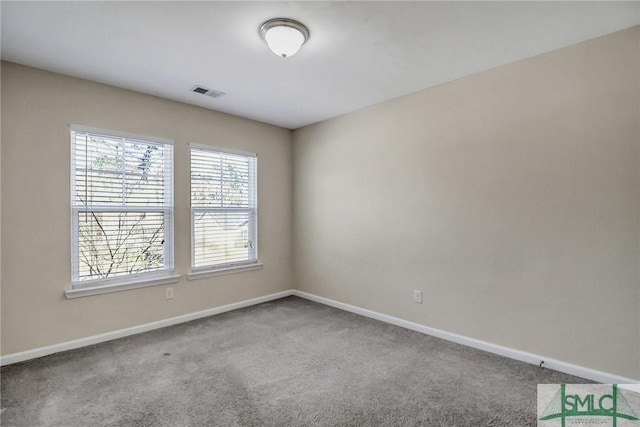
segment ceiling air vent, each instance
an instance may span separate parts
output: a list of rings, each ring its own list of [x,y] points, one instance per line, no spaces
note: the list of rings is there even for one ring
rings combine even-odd
[[[226,94],[224,92],[206,88],[206,87],[201,86],[197,85],[190,90],[193,92],[208,96],[213,98],[217,98],[221,97]]]

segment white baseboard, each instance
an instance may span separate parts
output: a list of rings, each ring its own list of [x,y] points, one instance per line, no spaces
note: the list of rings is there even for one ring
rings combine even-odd
[[[573,375],[604,384],[638,384],[640,380],[628,378],[550,358],[535,354],[506,347],[456,334],[433,328],[391,316],[326,298],[298,290],[293,290],[292,294],[299,297],[391,324],[428,335],[433,336],[449,341],[527,363],[539,365],[542,360],[545,368]]]
[[[276,293],[217,307],[162,320],[102,334],[74,340],[21,352],[10,354],[0,357],[0,366],[7,365],[40,357],[60,352],[96,344],[136,334],[182,323],[230,311],[290,296],[293,294],[293,290],[288,290]]]
[[[538,365],[544,360],[544,367],[598,382],[608,384],[638,384],[639,380],[624,377],[531,353],[510,348],[452,333],[429,327],[402,319],[297,290],[287,290],[276,293],[171,318],[97,335],[21,352],[10,354],[0,357],[0,365],[3,366],[60,352],[83,347],[190,321],[294,295],[309,300],[421,333],[531,364]]]

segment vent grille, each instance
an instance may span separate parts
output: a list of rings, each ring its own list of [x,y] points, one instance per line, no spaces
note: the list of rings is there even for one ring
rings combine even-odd
[[[214,98],[218,98],[221,97],[227,93],[221,91],[210,89],[199,85],[195,85],[191,90],[193,92],[197,93]]]

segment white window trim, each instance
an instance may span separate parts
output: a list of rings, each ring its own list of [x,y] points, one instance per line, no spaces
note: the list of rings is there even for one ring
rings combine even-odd
[[[259,261],[240,264],[227,264],[224,266],[218,266],[214,268],[207,267],[200,269],[192,269],[191,273],[187,274],[187,280],[196,280],[204,278],[212,277],[231,274],[262,269],[264,264]]]
[[[119,137],[131,139],[141,140],[158,143],[160,144],[175,145],[174,140],[153,136],[105,129],[98,128],[74,124],[70,124],[70,131],[84,132],[113,137]]]
[[[91,211],[116,211],[120,212],[133,211],[165,212],[165,239],[169,244],[165,245],[166,269],[110,278],[81,281],[74,281],[73,276],[77,270],[78,254],[78,231],[75,216],[85,208],[80,206],[74,206],[73,201],[75,190],[75,177],[70,168],[71,235],[72,250],[71,262],[72,274],[71,289],[65,291],[66,298],[76,298],[85,296],[102,294],[178,282],[181,276],[174,274],[174,231],[175,203],[174,199],[175,153],[174,140],[152,136],[105,129],[74,124],[69,124],[69,134],[71,139],[71,132],[84,132],[112,137],[117,137],[147,141],[159,144],[170,145],[174,151],[171,157],[171,181],[170,206],[158,207],[109,207],[101,206]],[[70,158],[73,163],[74,156],[74,144],[70,143]]]
[[[163,285],[179,282],[181,277],[172,271],[160,271],[162,272],[145,273],[124,277],[108,279],[102,279],[91,281],[79,282],[87,286],[77,286],[69,290],[65,290],[65,298],[71,299],[88,296],[97,295],[147,287]]]
[[[189,149],[198,149],[210,151],[224,152],[222,153],[241,155],[249,157],[253,157],[257,158],[258,157],[256,153],[239,150],[226,148],[222,147],[203,144],[193,143],[189,143]]]
[[[255,202],[255,220],[253,237],[254,249],[256,255],[256,259],[212,266],[196,267],[193,266],[195,258],[195,244],[194,216],[195,212],[204,210],[208,211],[211,209],[190,206],[191,238],[190,248],[191,256],[191,272],[187,274],[187,280],[195,280],[203,278],[212,277],[261,269],[263,265],[259,258],[258,243],[258,193],[256,187],[253,191]],[[257,154],[240,150],[232,149],[216,146],[194,143],[189,143],[189,163],[191,160],[191,149],[219,152],[257,158]],[[220,211],[229,210],[233,210],[233,208],[221,208]],[[191,176],[191,164],[189,164],[189,175]],[[251,183],[255,182],[257,187],[257,176]],[[242,212],[248,209],[241,208]],[[189,193],[191,199],[191,187]],[[191,186],[191,177],[189,181]]]

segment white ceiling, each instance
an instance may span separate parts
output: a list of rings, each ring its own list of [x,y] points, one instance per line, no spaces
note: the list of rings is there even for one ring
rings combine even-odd
[[[507,63],[640,24],[640,2],[230,2],[1,2],[1,57],[5,60],[79,77],[180,101],[293,129]],[[272,54],[257,33],[261,23],[276,16],[298,19],[310,29],[311,37],[296,56],[284,59]],[[216,99],[189,92],[195,84],[226,92],[224,97]]]

